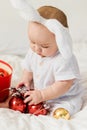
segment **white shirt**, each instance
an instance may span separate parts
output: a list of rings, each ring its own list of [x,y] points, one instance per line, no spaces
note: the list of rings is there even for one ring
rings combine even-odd
[[[72,56],[69,60],[65,60],[59,52],[58,51],[55,55],[48,57],[42,57],[38,55],[30,49],[29,50],[23,62],[23,69],[24,67],[27,71],[32,72],[33,72],[34,87],[38,89],[43,89],[49,86],[55,82],[55,81],[66,80],[75,79],[72,86],[68,91],[67,93],[62,96],[62,97],[69,96],[77,95],[81,90],[81,88],[79,84],[79,80],[80,76],[78,65],[75,57],[73,54]]]

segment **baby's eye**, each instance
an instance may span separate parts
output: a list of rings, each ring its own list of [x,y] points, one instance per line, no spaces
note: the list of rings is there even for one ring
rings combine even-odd
[[[49,46],[42,46],[44,45],[40,46],[43,48],[49,48]]]
[[[45,48],[49,48],[47,47],[42,47]]]
[[[30,42],[33,44],[35,44],[35,42]]]

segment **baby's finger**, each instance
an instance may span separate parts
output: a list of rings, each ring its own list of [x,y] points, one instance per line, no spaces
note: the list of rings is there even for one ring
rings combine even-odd
[[[32,91],[26,91],[24,95],[24,97],[26,97],[32,94]]]
[[[37,104],[32,100],[27,104],[32,105],[34,104],[35,105]]]
[[[30,102],[32,99],[32,98],[33,97],[29,96],[24,99],[24,103]]]
[[[22,82],[20,83],[15,87],[18,88],[24,86],[24,83]]]

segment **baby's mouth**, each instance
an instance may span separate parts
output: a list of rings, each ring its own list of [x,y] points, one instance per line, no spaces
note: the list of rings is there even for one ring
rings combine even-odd
[[[42,57],[46,57],[40,53],[36,53]]]

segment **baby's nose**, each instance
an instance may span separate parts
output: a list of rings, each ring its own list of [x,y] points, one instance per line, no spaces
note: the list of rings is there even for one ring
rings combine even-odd
[[[35,49],[36,52],[39,53],[41,52],[41,48],[38,46],[36,46]]]

